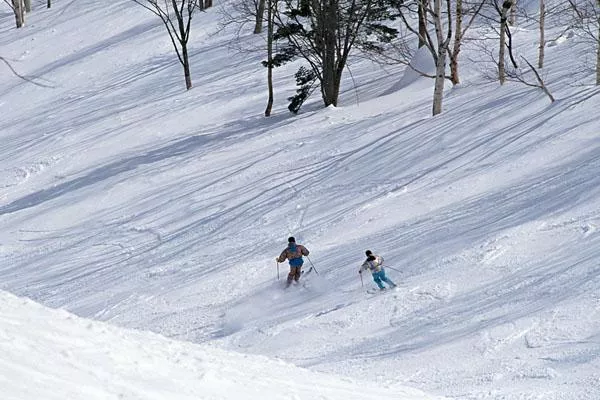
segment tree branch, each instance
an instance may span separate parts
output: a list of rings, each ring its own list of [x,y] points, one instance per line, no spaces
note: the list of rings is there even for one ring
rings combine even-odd
[[[527,86],[539,88],[547,95],[551,102],[555,102],[555,99],[545,84],[542,78],[536,69],[525,57],[521,56],[521,57],[529,67],[530,67],[536,78],[537,83],[532,83],[527,81],[522,75],[519,70],[515,70],[514,73],[506,73],[511,80],[519,82]]]
[[[8,60],[7,61],[4,57],[0,56],[0,61],[7,65],[7,66],[11,71],[14,75],[23,80],[33,84],[40,87],[49,88],[53,88],[54,86],[44,84],[35,82],[33,79],[29,78],[18,73],[13,67]]]

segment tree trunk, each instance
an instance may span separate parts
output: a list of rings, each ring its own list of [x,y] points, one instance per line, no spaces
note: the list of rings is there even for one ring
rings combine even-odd
[[[324,65],[323,74],[323,78],[321,84],[321,88],[323,100],[326,107],[330,105],[337,106],[338,92],[336,88],[336,80],[335,66],[330,62],[332,57],[327,57],[327,65]]]
[[[211,0],[204,0],[204,5],[203,9],[205,9],[209,8],[213,6],[213,1]]]
[[[336,70],[335,78],[333,87],[335,95],[334,100],[332,104],[336,106],[337,106],[338,102],[341,84],[341,81],[345,64],[345,62],[342,62],[338,60],[338,66]]]
[[[453,47],[453,51],[449,53],[450,63],[450,71],[451,81],[454,86],[460,83],[458,68],[458,57],[460,52],[462,39],[462,19],[463,15],[462,0],[456,0],[456,17],[455,38]]]
[[[321,88],[322,95],[325,106],[333,105],[337,106],[339,90],[339,84],[335,84],[338,79],[336,66],[337,46],[337,9],[335,0],[326,0],[323,9],[323,17],[320,32],[323,45],[323,55],[322,59],[323,65]]]
[[[47,8],[51,8],[51,0],[47,0]]]
[[[507,0],[503,3],[501,12],[500,41],[499,51],[498,68],[499,80],[501,84],[504,84],[506,80],[505,59],[506,41],[506,34],[508,19],[508,13],[512,5],[511,0]]]
[[[555,102],[555,99],[547,87],[545,83],[542,78],[538,72],[525,57],[522,57],[527,64],[531,69],[535,76],[538,83],[538,85],[549,98],[551,102]]]
[[[427,25],[427,17],[426,13],[428,5],[429,0],[418,0],[418,19],[419,37],[418,46],[419,48],[423,47],[426,43]]]
[[[24,11],[23,0],[12,0],[12,3],[15,16],[16,24],[16,28],[21,28],[24,24]]]
[[[256,19],[254,31],[254,34],[258,34],[262,32],[263,21],[265,6],[265,1],[267,0],[258,0],[258,2],[256,12]]]
[[[451,30],[449,27],[449,35],[445,41],[441,30],[443,29],[442,22],[441,6],[442,0],[434,0],[435,26],[437,41],[436,73],[434,86],[433,107],[433,115],[439,115],[442,111],[443,93],[445,82],[445,76],[446,62],[449,40],[451,36]],[[450,20],[448,20],[448,24],[450,24]],[[448,5],[449,0],[446,1]]]
[[[442,107],[443,93],[445,81],[446,54],[446,50],[442,48],[438,47],[438,58],[436,66],[436,73],[434,89],[433,108],[433,116],[440,114],[442,111]]]
[[[268,30],[267,34],[268,70],[267,78],[268,88],[268,101],[267,106],[265,112],[265,116],[268,117],[271,115],[273,102],[274,101],[273,84],[272,76],[273,74],[273,32],[274,28],[273,13],[273,0],[268,0],[267,21],[267,26]],[[264,6],[265,0],[261,0],[263,7],[264,12]],[[262,15],[261,17],[260,25],[262,28]],[[257,22],[258,24],[258,17]]]
[[[184,74],[186,85],[186,90],[190,90],[192,88],[192,84],[190,68],[189,56],[187,46],[189,35],[189,31],[186,29],[186,25],[184,20],[184,16],[182,12],[178,11],[175,0],[171,0],[173,1],[173,8],[175,11],[175,15],[177,19],[179,34],[179,38],[178,40],[181,47],[181,56],[180,60],[183,66],[184,70]],[[188,26],[190,21],[188,19]],[[188,18],[192,18],[189,15]]]
[[[540,11],[539,34],[539,38],[538,59],[538,68],[542,70],[544,63],[545,39],[545,0],[540,0]]]
[[[336,75],[335,61],[331,54],[330,54],[325,57],[324,61],[323,70],[323,78],[321,84],[321,88],[323,100],[326,107],[330,105],[337,106],[338,93],[336,90]]]
[[[192,85],[190,67],[188,52],[187,47],[187,43],[181,43],[182,49],[183,66],[184,70],[184,74],[186,85],[186,90],[190,90],[192,87]]]
[[[598,26],[597,47],[597,54],[596,73],[596,85],[600,87],[600,15],[598,18]]]

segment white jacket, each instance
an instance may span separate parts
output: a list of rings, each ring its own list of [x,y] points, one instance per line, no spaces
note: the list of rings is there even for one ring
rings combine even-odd
[[[382,270],[382,265],[384,261],[383,257],[374,254],[375,260],[370,261],[367,259],[362,265],[360,269],[360,273],[364,270],[369,270],[373,273],[378,272]]]

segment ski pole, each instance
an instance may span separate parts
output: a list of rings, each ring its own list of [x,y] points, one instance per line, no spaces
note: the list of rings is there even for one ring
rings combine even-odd
[[[317,274],[318,276],[319,274],[316,268],[308,256],[307,257],[307,258],[311,264],[311,265],[313,269]]]
[[[359,274],[361,282],[361,287],[365,288],[364,287],[364,286],[362,274],[360,271]]]
[[[279,263],[277,260],[277,279],[280,280],[279,267]]]
[[[403,272],[395,268],[385,265],[382,267],[387,268],[388,268],[392,270],[396,271],[400,273],[401,273]]]

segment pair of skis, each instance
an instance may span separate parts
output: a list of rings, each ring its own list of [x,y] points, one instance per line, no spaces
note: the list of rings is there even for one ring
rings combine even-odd
[[[312,266],[307,270],[302,270],[301,273],[301,277],[305,277],[310,274],[313,270],[316,272]],[[288,283],[286,281],[286,285],[283,287],[286,289],[293,285],[290,283],[292,282]],[[302,282],[302,286],[304,286],[304,282]]]
[[[377,288],[366,289],[366,293],[371,294],[382,294],[390,292],[393,292],[397,290],[398,286],[395,286],[393,287],[381,289]]]

